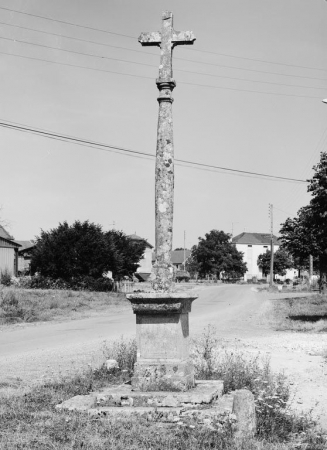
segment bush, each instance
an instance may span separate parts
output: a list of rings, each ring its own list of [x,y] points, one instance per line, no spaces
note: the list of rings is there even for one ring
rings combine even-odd
[[[8,270],[8,269],[3,270],[5,271],[1,271],[0,276],[0,283],[5,286],[10,286],[11,282],[11,275]]]
[[[5,292],[1,291],[0,311],[0,315],[6,323],[22,321],[24,317],[24,313],[23,309],[20,304],[18,297],[14,291],[9,291]]]
[[[127,370],[130,376],[133,372],[137,357],[137,345],[135,339],[125,340],[122,336],[121,339],[113,342],[109,344],[105,343],[103,348],[103,352],[106,359],[113,359],[117,361],[120,370]]]
[[[219,339],[214,326],[208,325],[200,336],[193,341],[193,360],[195,367],[195,375],[197,379],[219,379],[224,381],[224,394],[239,389],[247,389],[251,391],[255,398],[257,421],[257,437],[272,441],[284,441],[290,439],[293,434],[305,432],[313,428],[313,422],[309,416],[298,416],[290,410],[287,404],[290,394],[289,384],[284,374],[273,374],[270,367],[269,360],[260,360],[259,356],[245,355],[237,351],[221,350],[222,344],[218,348]]]
[[[40,275],[36,275],[32,277],[31,276],[29,281],[25,280],[28,277],[24,277],[23,284],[29,284],[28,288],[29,287],[33,289],[44,289],[67,290],[83,290],[87,291],[108,292],[112,292],[114,285],[112,280],[104,277],[100,278],[95,278],[88,276],[76,278],[71,279],[70,281],[66,281],[62,279],[53,279],[49,277],[45,277]],[[26,285],[21,287],[27,287]]]

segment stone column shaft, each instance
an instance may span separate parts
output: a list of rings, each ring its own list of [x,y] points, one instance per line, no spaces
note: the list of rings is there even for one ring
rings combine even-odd
[[[170,257],[172,248],[173,230],[174,176],[174,157],[173,134],[172,104],[173,100],[171,93],[176,83],[172,80],[166,82],[159,79],[157,85],[160,92],[158,99],[159,105],[159,110],[157,136],[155,190],[155,214],[156,228],[155,245],[156,249],[155,278],[153,285],[154,289],[158,291],[169,291],[172,284],[172,275]]]

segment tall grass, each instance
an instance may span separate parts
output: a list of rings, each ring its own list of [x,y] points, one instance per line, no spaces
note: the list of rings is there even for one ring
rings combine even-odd
[[[86,314],[91,311],[120,305],[129,305],[124,294],[99,292],[51,290],[33,290],[14,288],[6,288],[0,287],[0,324],[6,324],[22,322],[48,321],[55,318],[68,317],[77,313],[82,313]]]
[[[306,297],[288,298],[273,300],[273,310],[274,314],[275,328],[282,331],[313,332],[327,332],[327,299],[326,295],[318,294]]]

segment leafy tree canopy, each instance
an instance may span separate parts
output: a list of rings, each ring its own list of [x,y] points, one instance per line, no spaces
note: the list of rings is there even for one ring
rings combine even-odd
[[[222,231],[213,230],[205,234],[205,238],[200,237],[198,245],[193,247],[191,258],[192,264],[196,263],[200,276],[215,275],[220,279],[220,273],[223,272],[230,277],[236,277],[244,275],[247,269],[246,265],[243,261],[243,253],[238,251],[234,245],[230,241],[230,235]]]
[[[93,223],[76,221],[71,226],[64,222],[54,229],[47,232],[42,230],[40,235],[36,240],[36,246],[32,256],[31,265],[33,272],[56,279],[61,278],[65,280],[70,280],[77,277],[90,276],[94,278],[100,278],[104,272],[111,271],[116,279],[120,279],[125,275],[130,276],[135,272],[144,251],[145,245],[143,241],[137,242],[131,241],[124,233],[114,230],[103,232],[101,226]]]
[[[293,257],[299,264],[305,266],[310,254],[314,256],[314,263],[319,261],[319,269],[322,277],[326,278],[327,268],[327,229],[326,225],[327,211],[327,153],[322,151],[319,163],[312,168],[316,171],[310,181],[309,179],[308,191],[312,196],[309,205],[302,207],[298,212],[296,217],[292,219],[288,218],[281,226],[281,237],[282,245]]]
[[[292,258],[289,255],[284,249],[279,248],[274,254],[273,273],[283,276],[286,274],[286,270],[292,268],[294,265]],[[270,272],[270,267],[271,251],[267,250],[266,252],[258,256],[257,264],[262,270],[264,275],[268,275]]]

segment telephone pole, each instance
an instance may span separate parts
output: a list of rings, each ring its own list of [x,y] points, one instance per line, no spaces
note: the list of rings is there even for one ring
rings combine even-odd
[[[184,272],[186,270],[185,267],[185,236],[186,234],[184,229]]]
[[[269,204],[269,214],[271,221],[271,227],[270,225],[271,231],[270,229],[271,235],[271,250],[270,269],[270,280],[269,284],[271,288],[273,285],[273,273],[274,255],[274,250],[273,231],[273,205],[271,204]]]

